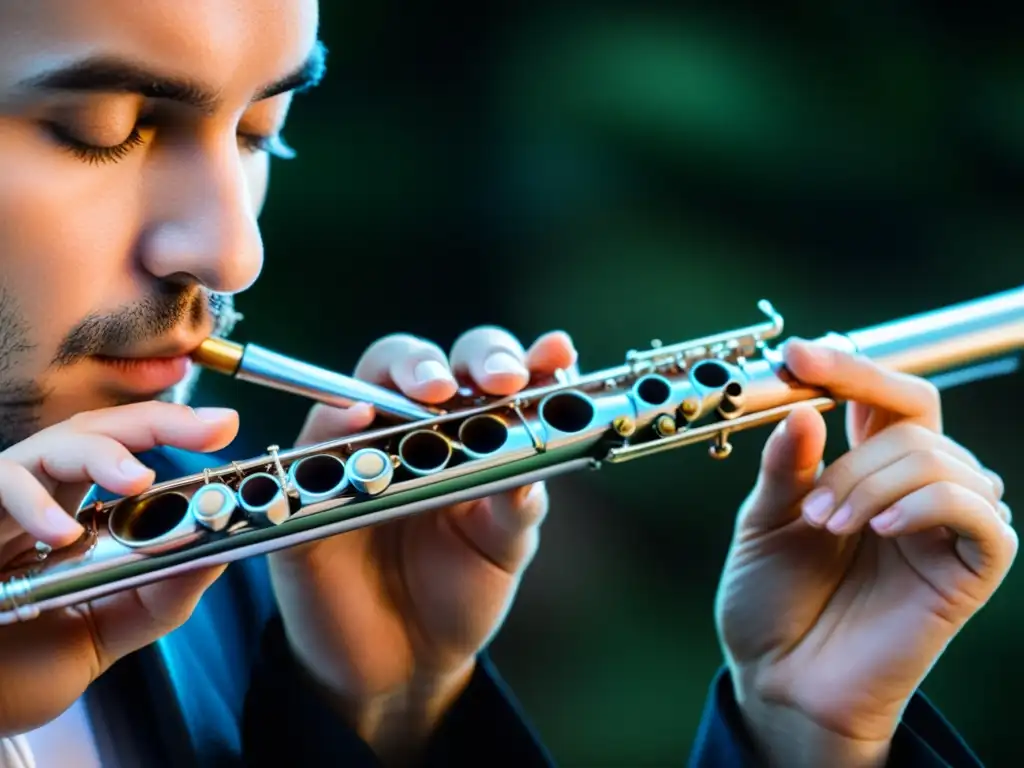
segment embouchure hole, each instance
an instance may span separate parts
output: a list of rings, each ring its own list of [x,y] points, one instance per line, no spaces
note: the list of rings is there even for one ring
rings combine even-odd
[[[177,493],[167,493],[137,502],[126,502],[133,504],[123,527],[118,536],[128,542],[141,543],[157,539],[173,530],[185,517],[188,511],[189,501],[185,496]]]
[[[661,405],[667,402],[671,393],[671,388],[667,381],[660,377],[656,376],[648,376],[641,379],[636,386],[636,395],[647,404],[655,406]]]
[[[504,445],[508,437],[508,427],[496,416],[483,415],[469,418],[459,429],[459,441],[469,450],[478,454],[488,454],[498,450]]]
[[[570,433],[581,431],[591,423],[595,410],[591,401],[585,397],[575,393],[568,392],[554,395],[545,401],[540,410],[542,419],[548,424],[561,432]]]
[[[716,362],[710,361],[706,361],[697,364],[692,371],[692,375],[695,381],[701,385],[706,387],[713,388],[721,387],[729,381],[730,375],[728,369]]]
[[[260,508],[270,503],[280,490],[280,486],[276,480],[266,475],[255,475],[245,480],[239,490],[239,495],[246,504],[255,508]]]
[[[304,458],[295,469],[294,482],[301,489],[310,493],[325,493],[337,487],[344,478],[344,465],[339,459],[331,455],[325,454]]]
[[[411,469],[419,471],[431,471],[443,467],[449,459],[451,452],[450,444],[442,435],[431,431],[422,431],[412,433],[403,440],[399,450],[399,455],[403,463]]]

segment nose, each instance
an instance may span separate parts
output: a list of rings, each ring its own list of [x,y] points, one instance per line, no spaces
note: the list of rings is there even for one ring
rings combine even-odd
[[[251,286],[262,268],[263,248],[250,181],[237,152],[218,153],[194,153],[188,158],[180,157],[152,179],[150,217],[139,252],[143,268],[152,275],[163,280],[198,282],[214,292],[237,293]]]

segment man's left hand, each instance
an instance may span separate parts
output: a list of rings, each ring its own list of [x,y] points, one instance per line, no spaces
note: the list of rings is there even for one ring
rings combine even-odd
[[[549,505],[545,486],[541,482],[490,497],[350,532],[270,555],[273,587],[292,649],[313,680],[327,693],[364,740],[384,759],[395,746],[414,751],[423,745],[437,723],[471,677],[478,653],[498,630],[514,598],[520,578],[537,550],[540,526]],[[432,405],[448,401],[462,385],[488,395],[505,396],[550,379],[557,369],[572,369],[577,359],[571,339],[563,331],[544,334],[527,350],[510,333],[495,327],[479,327],[458,338],[449,357],[435,344],[409,335],[390,335],[370,345],[355,369],[355,377],[393,388],[415,400]],[[373,408],[362,404],[345,409],[314,406],[297,442],[305,446],[366,429],[374,418]]]

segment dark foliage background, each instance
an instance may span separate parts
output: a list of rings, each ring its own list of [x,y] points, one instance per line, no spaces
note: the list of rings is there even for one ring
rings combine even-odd
[[[406,329],[448,346],[462,330],[480,323],[502,323],[528,342],[546,329],[563,328],[574,334],[585,369],[610,365],[651,338],[680,339],[756,321],[755,301],[766,296],[786,315],[789,332],[804,335],[853,328],[1019,285],[1024,241],[1020,188],[1024,166],[1024,68],[1018,20],[996,4],[782,3],[716,3],[644,8],[638,3],[579,4],[323,3],[323,35],[331,53],[326,84],[296,102],[288,135],[300,158],[277,166],[263,223],[268,257],[265,275],[239,303],[247,318],[235,335],[322,365],[349,371],[364,346],[382,334]],[[740,436],[733,459],[719,465],[696,449],[556,482],[541,553],[493,650],[498,663],[560,762],[568,766],[679,765],[690,745],[711,677],[721,661],[712,623],[713,598],[734,512],[754,478],[764,433]],[[1013,701],[1024,680],[1019,660],[1023,583],[1020,569],[949,650],[924,687],[988,763],[1012,766],[1024,759]],[[1019,376],[949,393],[947,429],[1007,479],[1009,504],[1021,504]],[[208,376],[199,399],[242,407],[245,442],[255,452],[296,435],[308,403]],[[832,416],[832,455],[844,449],[838,417]]]

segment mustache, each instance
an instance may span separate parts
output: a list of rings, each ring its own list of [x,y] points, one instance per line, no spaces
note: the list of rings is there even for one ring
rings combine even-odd
[[[110,315],[89,315],[73,328],[60,345],[53,364],[58,367],[67,366],[90,356],[116,354],[141,343],[159,338],[181,327],[192,329],[200,328],[212,316],[216,318],[226,312],[231,313],[229,297],[217,296],[195,286],[161,285],[154,293],[140,302]]]

